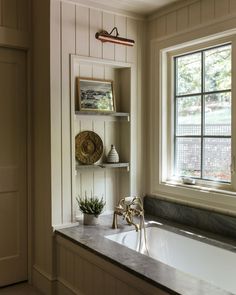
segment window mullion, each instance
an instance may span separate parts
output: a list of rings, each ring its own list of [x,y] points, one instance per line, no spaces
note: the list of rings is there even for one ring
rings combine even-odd
[[[224,93],[231,92],[231,89],[227,89],[225,90],[218,90],[212,91],[206,92],[208,91],[204,92],[205,91],[198,93],[194,93],[186,94],[178,95],[176,94],[177,99],[178,98],[187,97],[196,96],[200,96],[202,94],[207,95],[211,94]]]
[[[231,76],[231,125],[233,129],[235,128],[236,124],[236,103],[235,99],[236,87],[235,79],[236,73],[236,60],[235,56],[236,52],[236,38],[234,37],[232,42],[231,53],[232,54],[231,61],[231,69],[232,67]],[[231,129],[231,181],[234,191],[236,188],[236,182],[235,165],[236,145],[236,138],[234,135],[234,131],[233,133]]]
[[[176,137],[177,119],[177,113],[176,115],[177,109],[177,77],[178,73],[177,64],[177,60],[175,57],[174,62],[174,175],[176,172],[176,157],[177,153],[176,142]]]
[[[204,93],[203,95],[205,88],[205,81],[204,77],[205,73],[204,66],[204,53],[205,52],[201,51],[201,173],[200,177],[202,180],[203,176],[203,164],[204,166],[203,159],[203,139],[205,124],[205,114],[204,109],[205,111]]]

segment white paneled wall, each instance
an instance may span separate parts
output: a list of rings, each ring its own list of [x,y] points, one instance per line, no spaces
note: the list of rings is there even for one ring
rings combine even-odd
[[[162,10],[151,17],[150,18],[149,27],[150,37],[151,39],[162,38],[168,38],[168,36],[177,33],[190,30],[198,26],[203,26],[206,24],[217,22],[221,18],[229,18],[236,15],[236,0],[189,0],[187,1],[183,1],[172,6]]]
[[[142,48],[139,43],[141,28],[144,21],[135,19],[125,15],[118,14],[100,9],[94,8],[64,0],[51,0],[51,7],[51,118],[52,166],[52,221],[53,225],[65,224],[73,221],[73,217],[76,213],[76,208],[75,198],[78,194],[83,195],[85,191],[104,196],[107,203],[107,210],[111,210],[116,202],[119,194],[119,180],[124,172],[120,172],[113,170],[102,170],[79,172],[74,176],[74,171],[72,166],[74,154],[71,153],[74,134],[71,134],[71,116],[75,116],[71,112],[71,106],[74,95],[71,96],[70,65],[70,55],[74,54],[80,57],[86,57],[109,61],[130,63],[140,71],[142,65],[140,59]],[[86,118],[88,119],[75,118],[75,133],[85,130],[93,130],[99,134],[103,140],[107,154],[109,145],[118,141],[119,133],[114,131],[119,123],[109,119]],[[97,64],[81,63],[77,70],[77,74],[84,77],[107,79],[115,79],[114,72],[111,67]],[[136,43],[134,47],[129,47],[107,43],[103,43],[95,39],[95,33],[103,29],[109,31],[116,25],[121,36],[134,39]],[[141,162],[143,150],[143,146],[135,144],[142,136],[142,131],[135,130],[136,125],[132,124],[135,136],[134,145],[136,146],[136,151],[133,156],[133,162],[139,161],[139,167],[143,166]],[[138,72],[136,70],[132,92],[135,96],[134,106],[139,105],[141,98],[141,90],[137,83]],[[134,122],[138,120],[142,125],[142,110],[135,107],[133,114]],[[134,175],[132,187],[134,192],[140,193],[142,182],[137,183],[135,176],[137,172],[133,171]]]
[[[130,48],[121,45],[117,45],[110,43],[103,43],[95,39],[96,32],[103,30],[110,32],[113,27],[117,25],[119,32],[120,36],[130,38],[132,38],[137,41],[137,37],[138,31],[139,21],[122,15],[118,15],[97,9],[84,6],[80,5],[74,5],[70,3],[67,5],[70,5],[74,11],[71,21],[74,21],[74,17],[75,19],[75,30],[76,54],[82,56],[87,56],[111,60],[127,62],[132,62],[136,60],[137,52],[137,46]]]

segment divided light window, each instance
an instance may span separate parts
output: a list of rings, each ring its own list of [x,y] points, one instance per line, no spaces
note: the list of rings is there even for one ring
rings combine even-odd
[[[175,102],[174,152],[175,172],[175,176],[186,176],[200,179],[217,181],[231,183],[231,173],[230,169],[231,161],[231,44],[225,44],[223,45],[179,56],[174,58],[175,82],[174,98]]]

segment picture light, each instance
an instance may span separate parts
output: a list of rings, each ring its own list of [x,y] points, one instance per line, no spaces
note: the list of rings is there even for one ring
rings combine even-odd
[[[95,38],[103,42],[109,42],[113,43],[118,44],[129,46],[134,46],[135,41],[131,39],[127,39],[125,38],[119,37],[119,35],[117,27],[114,27],[109,34],[107,31],[103,30],[101,32],[97,32],[95,35]],[[112,35],[113,31],[116,31],[116,35]]]

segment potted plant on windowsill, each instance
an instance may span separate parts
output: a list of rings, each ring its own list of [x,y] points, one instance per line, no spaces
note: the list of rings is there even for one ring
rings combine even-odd
[[[99,216],[102,212],[105,206],[105,203],[101,197],[101,199],[96,196],[87,197],[86,193],[84,198],[76,198],[80,210],[84,215],[84,225],[94,225],[98,224],[98,218]]]

